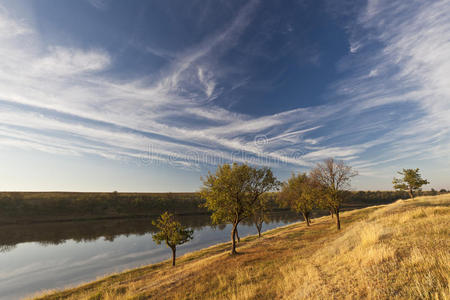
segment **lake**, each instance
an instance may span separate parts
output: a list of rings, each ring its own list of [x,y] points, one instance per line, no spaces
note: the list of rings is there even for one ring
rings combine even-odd
[[[49,223],[42,223],[23,225],[12,225],[0,226],[0,299],[17,299],[40,291],[71,286],[90,281],[105,275],[161,261],[171,257],[171,251],[163,245],[156,245],[152,240],[152,233],[156,231],[149,218],[143,219],[126,219]],[[179,257],[185,253],[230,240],[231,225],[214,227],[210,225],[210,217],[205,215],[179,217],[180,222],[194,229],[194,240],[176,248]],[[271,215],[270,222],[263,224],[263,231],[271,229],[300,220],[299,216],[289,212],[278,212]],[[253,224],[239,224],[239,235],[242,237],[258,233]]]

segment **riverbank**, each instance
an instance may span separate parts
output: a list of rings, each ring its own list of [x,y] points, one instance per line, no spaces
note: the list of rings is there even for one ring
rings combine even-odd
[[[201,205],[203,202],[198,193],[98,193],[58,192],[0,192],[0,225],[41,223],[50,222],[70,222],[77,221],[156,217],[166,211],[183,216],[205,214],[210,213]],[[380,204],[390,203],[400,198],[406,198],[407,194],[403,192],[381,191],[359,191],[352,193],[345,206],[346,210],[365,207]],[[275,211],[285,211],[277,206],[275,192],[270,197],[269,206]]]
[[[149,298],[200,299],[237,298],[241,299],[344,298],[444,298],[449,296],[450,252],[450,194],[431,197],[424,197],[344,212],[342,216],[342,230],[338,232],[330,216],[314,219],[310,228],[302,222],[275,229],[264,233],[262,239],[252,235],[242,240],[237,251],[241,253],[233,257],[228,254],[229,243],[220,244],[179,257],[174,269],[167,261],[117,274],[74,288],[42,295],[36,299],[145,299]]]

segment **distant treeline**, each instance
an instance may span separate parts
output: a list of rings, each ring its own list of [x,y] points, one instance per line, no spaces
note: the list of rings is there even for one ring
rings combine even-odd
[[[79,219],[92,219],[147,216],[155,216],[160,214],[164,211],[170,211],[176,214],[198,214],[207,213],[206,209],[199,207],[202,202],[198,193],[120,193],[116,192],[108,193],[87,193],[65,192],[0,192],[0,223],[9,223],[13,220],[20,221],[72,220]]]
[[[360,201],[367,203],[383,203],[381,202],[389,203],[395,201],[399,199],[406,199],[410,198],[409,194],[405,191],[355,191],[351,193],[350,202],[355,201],[359,202]],[[440,194],[444,194],[447,193],[447,190],[443,189],[439,192],[433,189],[430,191],[418,191],[416,196],[432,196]]]
[[[202,214],[208,214],[207,210],[201,206],[203,201],[198,193],[120,193],[116,192],[108,193],[47,192],[0,192],[0,224],[20,222],[51,221],[111,218],[157,216],[166,210],[179,215]],[[370,205],[390,203],[398,199],[405,199],[409,197],[406,192],[396,191],[359,191],[352,192],[347,203],[347,209],[363,207]],[[272,193],[271,205],[273,209],[279,210],[275,202],[276,194]],[[420,192],[424,195],[431,195],[436,192]]]

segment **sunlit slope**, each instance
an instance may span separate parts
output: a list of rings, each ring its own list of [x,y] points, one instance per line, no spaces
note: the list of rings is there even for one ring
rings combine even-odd
[[[332,297],[343,298],[350,296],[355,299],[361,297],[390,299],[395,298],[422,298],[449,299],[450,261],[450,194],[445,196],[425,197],[414,200],[400,201],[386,206],[371,213],[362,221],[353,223],[341,235],[330,241],[310,257],[303,257],[299,254],[292,264],[280,269],[283,278],[279,290],[279,295],[285,298],[317,298],[328,299]]]
[[[392,204],[366,208],[343,213],[342,218],[343,229],[339,232],[335,229],[334,221],[330,216],[314,219],[310,228],[300,223],[269,231],[260,239],[253,236],[243,240],[239,246],[240,255],[232,256],[228,255],[228,244],[221,244],[183,256],[177,262],[177,267],[171,268],[168,261],[115,275],[76,288],[40,296],[44,299],[253,299],[340,299],[344,298],[419,299],[449,299],[450,261],[450,194],[437,196],[417,198],[413,200],[400,200]]]

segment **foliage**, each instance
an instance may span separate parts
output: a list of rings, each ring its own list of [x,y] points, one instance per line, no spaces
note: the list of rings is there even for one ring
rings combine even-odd
[[[266,194],[261,195],[256,202],[253,207],[252,219],[258,232],[258,236],[261,237],[261,231],[263,223],[269,221],[269,215],[271,211],[271,207],[269,203],[270,199],[270,197],[268,193],[264,193]]]
[[[152,224],[158,228],[160,231],[152,235],[152,237],[156,244],[160,245],[163,241],[170,248],[172,249],[173,255],[173,265],[175,265],[175,256],[176,246],[183,244],[193,239],[193,230],[188,229],[183,226],[179,222],[174,219],[174,215],[167,212],[164,212],[157,221],[152,221]]]
[[[244,219],[252,216],[253,206],[262,194],[276,187],[278,184],[270,169],[265,168],[259,169],[255,169],[245,164],[240,165],[235,163],[231,166],[227,164],[219,166],[215,174],[209,173],[207,177],[203,180],[203,187],[200,193],[205,202],[204,206],[213,212],[211,217],[214,224],[227,223],[238,223]]]
[[[287,207],[297,212],[297,213],[301,213],[308,227],[310,225],[310,221],[311,213],[313,209],[316,205],[317,200],[320,195],[318,188],[315,185],[312,179],[305,173],[301,174],[297,174],[299,175],[292,174],[291,178],[286,182],[284,183],[278,196],[278,200],[279,204],[283,207]]]
[[[227,164],[219,166],[213,175],[210,171],[205,179],[202,178],[203,186],[200,193],[205,202],[204,206],[212,212],[212,220],[214,224],[229,223],[233,225],[231,236],[232,242],[232,254],[236,253],[235,246],[235,239],[238,224],[243,220],[252,216],[254,211],[254,206],[261,195],[273,189],[278,187],[279,183],[274,176],[271,170],[267,168],[253,168],[246,164],[239,164],[235,163],[231,165]]]
[[[162,212],[167,211],[176,214],[190,214],[207,213],[207,210],[199,207],[202,202],[199,193],[87,193],[65,192],[1,192],[0,195],[0,222],[36,220],[68,220],[125,217],[144,216],[159,216]]]
[[[251,199],[247,196],[248,190],[248,185],[250,178],[250,166],[234,164],[232,166],[225,164],[218,167],[215,174],[209,173],[205,179],[202,178],[203,184],[200,194],[206,201],[204,205],[207,209],[213,212],[211,217],[213,224],[228,223],[236,223],[248,216],[252,205]]]
[[[392,182],[396,190],[403,190],[408,191],[411,198],[414,198],[414,192],[420,190],[423,185],[429,184],[428,180],[422,178],[419,172],[419,168],[414,169],[404,169],[400,172],[397,173],[403,177],[399,178],[394,178]]]
[[[408,193],[404,191],[352,191],[349,197],[349,202],[357,203],[374,204],[384,204],[393,202],[399,199],[405,199],[409,198]]]
[[[178,222],[174,220],[174,215],[167,212],[164,212],[158,220],[152,222],[152,224],[158,228],[160,231],[152,235],[153,240],[158,244],[161,244],[161,242],[165,242],[171,248],[177,245],[183,244],[192,239],[193,231],[184,227]]]

